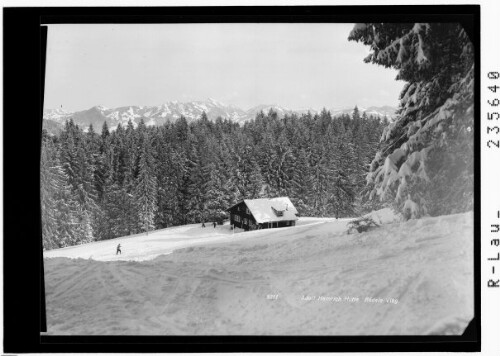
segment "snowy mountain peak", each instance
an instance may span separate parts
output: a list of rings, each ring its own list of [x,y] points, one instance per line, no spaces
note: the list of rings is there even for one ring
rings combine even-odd
[[[212,98],[208,98],[207,101],[209,103],[214,104],[212,105],[221,107],[228,106]]]
[[[57,114],[65,114],[69,112],[67,111],[62,108],[58,108],[56,109],[48,109],[44,111],[49,112]]]
[[[125,106],[112,109],[101,105],[95,106],[87,110],[73,112],[69,112],[61,108],[44,110],[44,118],[60,125],[70,118],[81,127],[85,128],[92,124],[97,131],[106,120],[111,131],[120,124],[124,125],[130,120],[135,127],[142,119],[148,126],[159,125],[176,120],[183,116],[188,121],[198,120],[204,111],[210,120],[214,120],[219,117],[241,123],[253,119],[261,112],[267,115],[271,109],[281,117],[294,113],[301,114],[309,112],[314,115],[319,112],[310,108],[297,110],[293,110],[276,104],[258,105],[247,110],[242,109],[232,105],[227,105],[212,98],[202,101],[180,102],[175,100],[156,106]],[[370,107],[365,111],[369,115],[394,117],[395,108],[388,106],[381,107]],[[354,106],[340,109],[335,108],[330,110],[333,116],[344,114],[352,114]],[[358,107],[361,113],[366,110]]]
[[[56,108],[58,109],[46,109],[43,111],[43,115],[44,119],[50,120],[63,123],[66,119],[71,113],[61,108]]]
[[[391,118],[395,116],[397,108],[390,106],[384,106],[379,107],[375,106],[371,106],[367,108],[362,107],[357,105],[358,111],[359,109],[360,114],[367,113],[365,114],[380,117],[388,116],[386,117]],[[331,114],[334,116],[348,114],[352,114],[355,106],[349,107],[334,107],[330,109]]]

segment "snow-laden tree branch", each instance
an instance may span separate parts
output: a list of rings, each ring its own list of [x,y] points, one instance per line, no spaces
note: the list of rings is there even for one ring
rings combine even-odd
[[[381,200],[392,202],[409,217],[466,211],[472,207],[473,161],[473,115],[474,60],[473,45],[461,25],[442,23],[408,23],[396,24],[367,23],[355,25],[349,36],[349,40],[358,41],[370,47],[370,52],[364,61],[398,69],[397,79],[407,82],[400,95],[400,104],[397,118],[386,127],[381,137],[381,148],[372,161],[367,179],[371,198],[378,196]],[[448,201],[451,196],[455,201]],[[455,189],[459,194],[453,193]]]

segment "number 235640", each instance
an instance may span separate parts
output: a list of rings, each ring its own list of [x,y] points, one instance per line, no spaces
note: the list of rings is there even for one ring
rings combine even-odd
[[[500,106],[500,99],[497,97],[493,98],[488,98],[487,103],[489,106],[488,110],[487,114],[487,120],[493,121],[494,120],[499,120],[500,116],[499,112],[494,112],[488,111],[491,110],[495,110],[494,108]],[[495,82],[488,82],[488,87],[489,91],[487,91],[489,97],[492,93],[496,94],[500,94],[500,87],[496,81],[500,78],[500,72],[488,72],[488,80],[494,80]],[[487,135],[498,135],[500,132],[500,126],[487,126]],[[489,139],[487,142],[487,148],[500,148],[500,139]],[[499,91],[499,93],[496,92]],[[490,122],[487,123],[490,124]]]

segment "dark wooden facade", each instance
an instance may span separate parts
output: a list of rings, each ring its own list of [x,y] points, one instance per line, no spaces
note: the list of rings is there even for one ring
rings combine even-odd
[[[256,220],[247,206],[244,201],[243,201],[228,209],[230,216],[230,224],[234,226],[245,230],[246,231],[260,229],[274,228],[283,227],[295,226],[295,221],[293,220],[280,221],[261,223],[257,223]]]
[[[241,228],[247,231],[250,230],[254,230],[258,228],[257,224],[253,216],[246,205],[244,201],[242,201],[229,209],[230,217],[230,224],[236,227]]]

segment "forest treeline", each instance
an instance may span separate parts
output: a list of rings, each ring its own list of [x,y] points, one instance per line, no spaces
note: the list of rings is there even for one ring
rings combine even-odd
[[[308,114],[279,117],[276,112],[262,113],[243,125],[221,118],[211,122],[204,113],[199,119],[188,123],[184,117],[162,126],[147,127],[142,120],[135,128],[131,121],[111,132],[105,122],[99,135],[91,125],[86,133],[70,119],[59,135],[42,134],[41,166],[41,201],[43,249],[50,249],[112,238],[177,225],[219,220],[223,217],[226,209],[239,200],[288,195],[302,216],[324,216],[339,217],[352,216],[371,207],[369,203],[361,204],[370,164],[377,151],[381,134],[388,123],[387,118],[368,117],[355,108],[352,114],[333,117],[325,110],[318,114]]]

